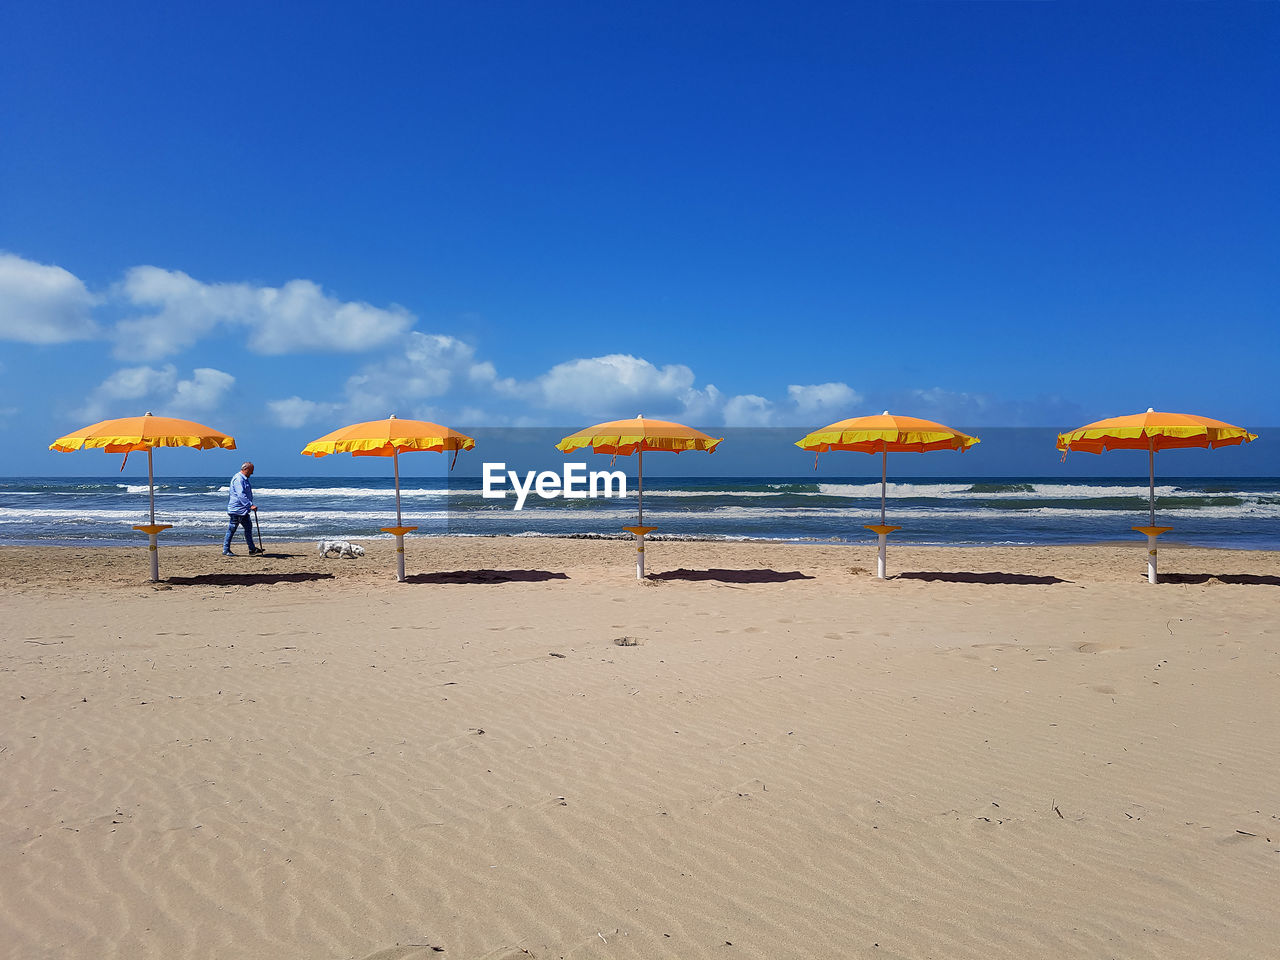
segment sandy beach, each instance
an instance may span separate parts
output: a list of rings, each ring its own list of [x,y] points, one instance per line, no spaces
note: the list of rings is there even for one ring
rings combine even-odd
[[[876,581],[874,547],[662,542],[649,545],[649,582],[635,581],[632,548],[620,540],[409,539],[407,584],[395,583],[392,544],[376,541],[362,560],[320,560],[313,544],[268,545],[268,557],[221,559],[216,548],[161,548],[161,584],[147,583],[146,548],[1,548],[0,955],[15,958],[815,958],[1272,958],[1280,933],[1280,772],[1274,756],[1280,737],[1280,553],[1163,548],[1160,586],[1146,584],[1144,544],[1049,548],[889,548],[889,581]]]

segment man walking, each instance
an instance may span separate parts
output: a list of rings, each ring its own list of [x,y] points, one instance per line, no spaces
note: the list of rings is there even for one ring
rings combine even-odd
[[[223,556],[235,556],[231,550],[231,542],[238,526],[243,526],[248,550],[251,555],[265,552],[254,544],[250,519],[251,512],[258,510],[253,501],[253,493],[250,479],[254,471],[254,464],[246,461],[230,481],[230,493],[227,512],[229,517],[229,522],[223,545]]]

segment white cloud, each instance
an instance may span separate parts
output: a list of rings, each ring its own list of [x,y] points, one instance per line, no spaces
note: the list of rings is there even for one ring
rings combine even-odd
[[[107,401],[138,398],[155,395],[161,391],[173,389],[177,379],[175,366],[170,364],[158,369],[146,366],[123,368],[110,375],[95,391],[96,396]]]
[[[699,423],[708,424],[720,421],[725,400],[723,395],[713,384],[708,384],[705,388],[692,390],[683,398],[684,408],[682,415],[692,426]]]
[[[90,313],[97,300],[78,278],[61,267],[39,264],[8,253],[0,253],[0,339],[35,344],[53,344],[96,337],[99,332]]]
[[[694,425],[763,425],[777,419],[772,402],[751,394],[728,399],[712,384],[698,388],[693,370],[677,363],[660,367],[642,358],[623,354],[568,360],[529,381],[500,377],[492,362],[476,360],[474,347],[450,336],[413,333],[403,354],[369,366],[346,380],[341,401],[315,401],[296,396],[267,405],[281,425],[297,426],[324,418],[348,421],[381,418],[393,413],[453,423],[536,426],[559,421],[565,416],[609,419],[640,414],[655,418],[673,417]],[[508,412],[498,417],[483,414],[499,398]]]
[[[830,382],[816,385],[789,385],[787,389],[789,398],[799,414],[812,414],[848,410],[862,402],[862,396],[843,382]]]
[[[1042,412],[1051,402],[1045,399],[1028,405],[997,400],[989,396],[931,388],[865,396],[844,382],[788,385],[784,397],[752,393],[727,395],[711,384],[699,387],[694,370],[682,364],[656,365],[645,358],[623,353],[567,360],[526,381],[502,377],[491,362],[478,359],[475,347],[453,336],[417,333],[407,335],[403,350],[348,377],[338,394],[312,399],[294,396],[268,404],[274,418],[285,427],[313,423],[327,425],[381,418],[393,413],[452,424],[534,426],[644,415],[656,418],[670,418],[702,428],[783,426],[812,427],[818,423],[887,409],[958,425],[1066,422],[1070,417],[1045,418]]]
[[[279,354],[303,351],[360,352],[381,345],[402,334],[412,326],[415,317],[401,307],[378,308],[362,302],[342,302],[324,294],[319,286],[309,280],[291,280],[280,289],[258,288],[257,294],[261,304],[261,318],[256,324],[249,341],[250,348],[262,354]]]
[[[306,400],[295,395],[287,399],[268,402],[267,406],[275,422],[284,427],[295,428],[311,423],[319,422],[332,417],[341,410],[342,405],[338,403]],[[335,423],[334,428],[343,425]]]
[[[415,322],[412,314],[397,305],[385,310],[360,302],[343,302],[325,294],[319,286],[308,280],[292,280],[278,288],[240,283],[203,283],[180,271],[169,271],[153,266],[131,268],[117,290],[133,306],[154,309],[154,313],[121,321],[116,328],[117,356],[130,355],[153,359],[180,352],[221,326],[247,328],[249,348],[258,353],[272,355],[302,352],[358,352],[378,347],[403,334]]]
[[[227,373],[211,368],[198,368],[193,371],[192,379],[177,382],[170,406],[179,412],[212,410],[216,408],[223,397],[235,383],[235,377]]]
[[[746,394],[733,397],[724,405],[723,416],[725,427],[756,427],[772,425],[773,417],[773,404],[765,398],[757,395]]]
[[[600,357],[571,360],[557,365],[536,380],[529,398],[551,410],[606,417],[613,416],[658,415],[682,413],[693,404],[706,401],[708,394],[694,388],[695,376],[689,367],[677,364],[658,367],[644,359],[624,354],[613,354]]]
[[[145,407],[159,414],[190,414],[214,410],[234,384],[235,378],[230,374],[211,368],[196,368],[189,379],[179,379],[175,365],[169,364],[159,368],[140,366],[120,369],[107,378],[90,393],[80,413],[87,420],[97,420],[116,415],[133,415],[145,412],[138,407]]]
[[[407,337],[403,354],[366,367],[360,373],[349,378],[345,386],[347,408],[353,413],[382,418],[427,399],[443,396],[458,388],[465,389],[494,383],[496,375],[492,363],[475,363],[473,346],[454,337],[414,332]]]
[[[493,379],[494,369],[491,363],[476,364],[474,360],[474,347],[450,336],[415,333],[409,336],[401,375],[404,380],[403,389],[406,395],[414,398],[439,396],[447,393],[456,378],[482,382]]]
[[[392,414],[431,420],[434,408],[423,403],[434,398],[478,391],[482,400],[490,399],[494,393],[514,394],[518,390],[514,381],[498,379],[492,362],[476,362],[474,347],[452,336],[412,332],[406,338],[404,351],[377,363],[368,365],[345,380],[340,399],[315,401],[296,396],[268,403],[274,418],[285,427],[338,419],[347,422],[384,418]]]

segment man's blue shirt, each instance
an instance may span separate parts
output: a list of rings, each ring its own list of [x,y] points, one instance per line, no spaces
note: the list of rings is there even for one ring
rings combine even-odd
[[[237,515],[247,514],[253,505],[253,494],[251,482],[243,473],[237,472],[230,480],[230,494],[227,513]]]

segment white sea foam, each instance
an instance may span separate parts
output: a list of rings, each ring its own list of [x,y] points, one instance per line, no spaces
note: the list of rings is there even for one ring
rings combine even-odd
[[[1147,483],[1100,485],[1070,482],[1021,484],[979,480],[958,482],[908,483],[889,481],[885,490],[889,497],[910,498],[1008,499],[1080,499],[1146,497],[1151,493]],[[645,491],[645,498],[717,498],[832,497],[859,499],[878,499],[881,494],[880,482],[872,480],[865,483],[769,483],[770,490],[698,489],[673,489],[651,488]],[[385,487],[255,487],[255,497],[278,498],[313,498],[351,500],[394,498],[395,488],[389,484]],[[1170,484],[1160,484],[1155,487],[1156,497],[1233,497],[1248,499],[1260,495],[1255,491],[1224,490],[1211,492]],[[429,499],[481,496],[479,488],[459,485],[445,488],[401,487],[400,498]],[[171,487],[163,483],[157,485],[157,497],[217,498],[229,495],[229,487]],[[130,494],[148,494],[147,484],[116,484],[119,489]],[[11,491],[5,495],[51,496],[51,491]],[[974,486],[1016,485],[1030,488],[973,490]],[[637,493],[633,478],[628,478],[628,497],[633,499]],[[58,491],[57,495],[86,495],[81,491]],[[812,486],[817,489],[795,489],[802,486]]]
[[[967,489],[967,485],[945,484],[910,484],[889,482],[885,487],[888,497],[938,497],[962,495]],[[881,498],[881,483],[875,482],[863,484],[823,483],[818,484],[818,493],[823,496],[853,498]]]
[[[1029,502],[1025,508],[1005,509],[976,506],[962,498],[930,505],[889,499],[888,510],[894,517],[988,518],[1016,522],[1019,518],[1042,517],[1069,520],[1075,518],[1121,518],[1146,514],[1140,503],[1132,511],[1079,505],[1068,507],[1041,502]],[[685,524],[702,515],[718,523],[736,518],[756,523],[774,520],[792,520],[853,519],[879,512],[867,505],[851,503],[810,508],[724,503],[700,511],[678,511],[673,515]],[[135,524],[148,521],[146,502],[137,505],[83,508],[72,510],[50,506],[0,507],[0,524],[75,523]],[[364,504],[361,509],[264,509],[259,515],[260,523],[304,529],[339,522],[355,524],[388,524],[395,514],[391,504]],[[1158,505],[1158,516],[1170,517],[1280,519],[1280,503],[1260,503],[1255,497],[1238,504],[1180,506],[1176,498]],[[527,511],[529,521],[588,526],[596,522],[634,518],[633,504],[616,501],[611,505],[569,510],[555,505]],[[510,525],[512,511],[499,509],[478,510],[412,509],[403,512],[406,523],[456,521],[471,525],[500,526]],[[217,509],[165,509],[163,502],[157,509],[157,522],[179,525],[210,526],[226,525],[225,514]],[[660,522],[665,512],[657,508],[650,517]]]
[[[133,494],[147,494],[151,489],[149,485],[144,484],[140,485],[132,484],[118,484],[117,486],[123,489],[125,492]]]
[[[687,490],[645,489],[645,498],[655,497],[668,498],[697,497],[728,497],[759,498],[776,497],[786,495],[788,491],[714,490]],[[635,491],[634,486],[628,485],[628,496],[634,495]]]
[[[1146,522],[1147,481],[1142,476],[1098,481],[998,478],[900,480],[888,483],[888,522],[904,526],[913,543],[932,536],[940,543],[991,542],[983,534],[1021,543],[1127,535],[1128,527]],[[658,536],[703,539],[772,539],[823,542],[865,539],[862,525],[879,521],[880,482],[875,476],[851,481],[712,479],[704,490],[677,479],[660,479],[646,491],[646,520],[659,526]],[[530,503],[520,514],[480,499],[478,480],[460,477],[445,488],[421,477],[402,489],[403,523],[420,527],[419,537],[465,530],[476,536],[594,534],[621,538],[621,527],[635,521],[636,491],[631,477],[626,500]],[[0,542],[66,542],[135,543],[140,535],[130,528],[148,521],[148,485],[111,479],[90,482],[38,483],[32,488],[0,491]],[[393,481],[338,480],[339,485],[282,477],[301,486],[291,489],[265,479],[256,489],[263,535],[269,540],[306,540],[318,537],[381,538],[378,528],[392,524],[396,512]],[[1222,534],[1271,546],[1277,539],[1275,520],[1280,519],[1280,491],[1275,482],[1183,479],[1158,485],[1157,520],[1202,540]],[[170,535],[178,542],[219,541],[226,526],[226,485],[187,478],[156,481],[156,520],[174,527]]]
[[[364,499],[384,499],[389,498],[394,501],[396,490],[390,481],[385,488],[342,487],[286,488],[254,487],[255,500],[259,497],[285,497],[359,500]],[[400,498],[441,498],[470,491],[452,489],[426,489],[401,486]],[[223,495],[229,495],[229,488],[224,486],[218,492]]]
[[[958,496],[989,499],[1090,499],[1136,497],[1148,497],[1150,493],[1149,484],[1101,486],[1066,483],[1062,484],[1033,484],[1030,491],[1014,490],[983,491],[975,492],[967,488],[959,492]],[[1156,497],[1171,497],[1179,494],[1192,495],[1179,487],[1170,485],[1158,485],[1155,489]]]
[[[148,512],[144,506],[141,510],[136,508],[98,509],[84,509],[71,512],[54,508],[36,508],[26,509],[0,508],[0,523],[30,523],[34,521],[72,523],[81,522],[135,524],[149,522]],[[288,525],[304,528],[335,522],[390,524],[395,518],[393,509],[385,510],[297,511],[263,512],[259,514],[259,524]],[[159,523],[190,526],[227,526],[226,514],[214,511],[158,510],[156,519]],[[442,521],[458,516],[447,510],[406,512],[403,517],[407,523]]]
[[[1149,496],[1149,484],[1099,486],[1086,484],[1030,484],[1030,489],[973,490],[973,486],[994,485],[978,481],[959,483],[897,483],[890,481],[885,489],[889,497],[910,498],[1013,499],[1089,499]],[[880,482],[865,484],[819,484],[819,493],[824,496],[834,496],[854,498],[879,498],[881,494]],[[1208,494],[1172,485],[1158,485],[1155,490],[1157,497],[1186,496],[1246,496],[1246,494]]]
[[[1061,520],[1091,517],[1125,518],[1130,516],[1145,520],[1146,510],[1138,507],[1131,511],[1113,509],[1072,507],[1067,508],[1041,504],[1018,509],[1000,509],[988,507],[952,506],[925,506],[914,504],[894,503],[890,501],[886,508],[890,517],[931,517],[951,519],[974,518],[1005,519],[1008,523],[1032,516],[1052,517]],[[774,509],[736,505],[723,505],[707,511],[708,515],[721,519],[736,517],[766,519],[799,519],[868,517],[879,512],[864,506],[832,507],[817,511],[799,508]],[[1280,504],[1247,504],[1242,506],[1198,506],[1179,509],[1160,506],[1156,517],[1187,516],[1198,518],[1228,518],[1245,516],[1262,519],[1280,518]],[[655,522],[659,522],[660,514],[655,514]]]

